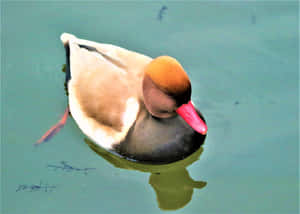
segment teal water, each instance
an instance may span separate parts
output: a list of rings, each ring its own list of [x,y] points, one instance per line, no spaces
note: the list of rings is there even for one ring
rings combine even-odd
[[[299,101],[298,70],[299,56],[298,49],[299,41],[298,1],[278,2],[267,1],[257,2],[181,2],[155,1],[142,3],[135,1],[109,2],[105,1],[80,3],[76,2],[1,2],[1,206],[3,214],[44,213],[158,213],[171,210],[176,213],[299,213],[299,198],[299,145]],[[95,41],[114,44],[155,57],[164,54],[176,57],[182,64],[190,76],[193,88],[192,100],[204,115],[208,124],[208,134],[203,148],[187,160],[171,166],[171,171],[155,167],[139,165],[121,160],[101,150],[94,152],[71,117],[62,131],[49,142],[34,148],[33,143],[61,116],[67,104],[64,88],[64,75],[60,70],[65,61],[64,50],[59,39],[61,32],[72,33],[79,37]]]

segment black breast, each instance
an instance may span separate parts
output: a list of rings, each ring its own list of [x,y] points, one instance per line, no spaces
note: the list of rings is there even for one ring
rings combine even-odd
[[[200,148],[203,143],[206,136],[204,136],[194,131],[182,118],[178,116],[166,119],[160,119],[152,117],[148,112],[140,112],[138,119],[130,130],[125,140],[115,147],[114,150],[122,156],[132,160],[154,164],[164,164],[174,162],[185,158]],[[198,115],[204,120],[201,114]]]

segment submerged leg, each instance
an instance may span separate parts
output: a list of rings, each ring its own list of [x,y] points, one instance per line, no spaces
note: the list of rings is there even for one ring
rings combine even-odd
[[[36,145],[46,142],[51,139],[54,135],[60,131],[65,124],[67,120],[69,113],[69,105],[65,110],[64,114],[58,123],[51,127],[35,144]],[[64,41],[64,45],[66,53],[66,63],[63,67],[63,73],[64,71],[66,75],[65,78],[65,89],[67,97],[68,95],[68,82],[71,78],[70,67],[70,49],[68,41]],[[69,35],[64,35],[67,36]]]
[[[39,144],[43,142],[47,142],[49,140],[57,133],[58,133],[65,124],[67,120],[69,113],[69,108],[68,106],[65,110],[64,114],[58,123],[53,126],[35,143],[35,145]]]

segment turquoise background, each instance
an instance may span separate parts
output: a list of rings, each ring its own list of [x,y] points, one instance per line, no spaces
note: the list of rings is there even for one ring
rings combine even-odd
[[[299,84],[299,55],[298,50],[299,40],[298,1],[209,2],[197,1],[165,1],[71,2],[5,2],[1,3],[1,200],[2,214],[44,213],[159,213],[171,208],[176,213],[298,213],[299,209],[299,158]],[[166,54],[178,59],[190,76],[193,88],[192,100],[206,118],[209,132],[202,150],[185,162],[171,167],[172,171],[159,174],[160,168],[137,165],[120,160],[104,151],[98,151],[99,155],[89,148],[84,136],[71,117],[62,131],[49,142],[37,147],[32,146],[45,131],[59,119],[67,104],[64,88],[64,75],[60,70],[65,61],[64,50],[59,38],[62,32],[72,33],[81,38],[117,45],[155,57]],[[82,171],[74,170],[51,169],[48,164],[61,166],[60,161],[65,161],[72,166],[79,168],[97,168],[86,175]],[[42,188],[33,190],[29,188],[18,191],[19,185],[37,185],[41,183],[56,186],[51,192]],[[159,18],[159,12],[163,6],[167,7]]]

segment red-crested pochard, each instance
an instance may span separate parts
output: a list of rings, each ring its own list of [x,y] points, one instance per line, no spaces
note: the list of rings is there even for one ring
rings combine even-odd
[[[71,34],[63,33],[61,39],[66,50],[67,59],[66,70],[66,79],[68,91],[69,106],[60,122],[49,130],[37,143],[47,140],[63,126],[66,121],[69,110],[82,132],[98,145],[121,156],[131,160],[150,163],[168,163],[183,159],[197,150],[202,144],[207,132],[207,126],[202,115],[194,107],[191,101],[191,85],[188,75],[177,60],[169,56],[161,56],[154,59],[144,55],[114,45],[98,43],[78,38]]]

